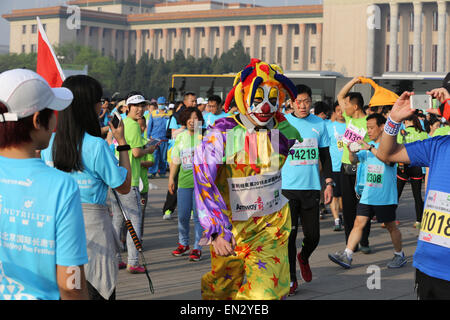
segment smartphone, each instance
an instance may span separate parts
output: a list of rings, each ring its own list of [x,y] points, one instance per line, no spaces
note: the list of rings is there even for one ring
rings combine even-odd
[[[122,119],[120,115],[116,110],[114,113],[113,111],[113,116],[112,121],[111,121],[114,128],[117,128],[119,124]]]
[[[432,97],[429,95],[413,95],[410,97],[411,105],[411,109],[419,109],[423,110],[432,109],[433,105],[432,101]]]
[[[152,146],[156,146],[162,141],[159,139],[153,139],[147,143],[147,147]]]

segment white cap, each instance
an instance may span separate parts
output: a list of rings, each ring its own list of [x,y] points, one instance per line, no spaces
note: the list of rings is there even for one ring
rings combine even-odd
[[[206,103],[206,102],[202,97],[198,97],[200,98],[197,98],[197,105],[207,104]]]
[[[142,95],[134,95],[130,97],[126,100],[126,105],[135,105],[143,103],[150,103],[149,101],[145,99]]]
[[[46,109],[46,108],[58,111],[62,111],[70,105],[73,99],[73,94],[68,88],[51,88],[45,79],[33,71],[25,69],[14,69],[0,73],[0,102],[7,106],[8,112],[0,115],[0,122],[9,121],[15,121],[32,115],[36,112]]]
[[[170,105],[169,103],[168,109],[172,109],[176,106],[172,103]]]

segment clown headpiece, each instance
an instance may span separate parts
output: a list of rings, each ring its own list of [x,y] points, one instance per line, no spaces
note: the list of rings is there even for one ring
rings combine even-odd
[[[387,106],[394,105],[397,100],[398,100],[399,96],[393,92],[380,86],[377,84],[371,79],[360,77],[361,83],[367,83],[371,85],[374,89],[375,91],[369,103],[369,107],[383,106]]]
[[[284,76],[281,68],[276,65],[270,65],[257,59],[252,59],[250,63],[235,77],[233,87],[227,96],[224,106],[225,111],[228,112],[233,97],[241,115],[249,114],[258,124],[263,125],[269,121],[273,116],[285,99],[285,90],[289,95],[293,101],[296,97],[296,87],[288,78]]]

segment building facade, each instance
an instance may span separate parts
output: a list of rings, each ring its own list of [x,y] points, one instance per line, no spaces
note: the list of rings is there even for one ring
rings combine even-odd
[[[322,5],[266,7],[252,6],[238,3],[226,4],[221,1],[185,1],[169,2],[154,0],[78,0],[67,2],[67,6],[62,6],[36,9],[16,10],[3,16],[11,24],[10,53],[28,53],[37,49],[37,35],[36,16],[39,16],[46,29],[50,42],[55,45],[74,42],[89,46],[118,60],[125,60],[131,55],[135,55],[138,61],[143,54],[168,60],[172,59],[177,51],[181,50],[186,57],[219,56],[240,40],[250,56],[281,65],[287,71],[313,71],[322,70],[335,71],[347,76],[365,75],[370,77],[388,72],[444,72],[450,69],[450,1],[409,1],[324,0]]]

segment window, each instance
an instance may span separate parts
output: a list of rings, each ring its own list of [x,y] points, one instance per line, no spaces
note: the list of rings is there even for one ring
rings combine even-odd
[[[387,32],[390,32],[390,15],[388,15],[386,19],[386,28]]]
[[[20,52],[25,53],[26,51],[26,46],[24,45],[22,45],[22,51]]]
[[[190,56],[191,54],[190,48],[188,48],[187,51],[187,56]]]
[[[235,28],[233,27],[231,27],[230,32],[231,36],[235,36]]]
[[[438,47],[437,45],[433,45],[432,48],[432,62],[431,60],[432,68],[431,72],[436,72],[437,70],[437,55]]]
[[[282,47],[277,47],[277,62],[278,64],[282,64]]]
[[[294,34],[297,35],[300,33],[299,27],[298,23],[297,25],[294,25]]]
[[[201,57],[204,57],[206,55],[205,52],[205,48],[201,48]]]
[[[266,35],[266,26],[262,26],[262,35]]]
[[[36,52],[36,46],[37,45],[33,44],[31,46],[31,51],[32,53]]]
[[[437,11],[433,11],[433,20],[432,24],[433,28],[433,31],[438,31],[438,24],[439,22],[438,23],[439,16],[438,18],[438,13]]]
[[[163,49],[160,49],[159,56],[159,58],[162,58],[163,56]]]
[[[317,28],[316,24],[312,24],[311,27],[311,34],[313,34],[313,35],[317,33]]]
[[[294,64],[298,64],[299,62],[299,47],[294,47],[293,59]]]
[[[282,27],[280,24],[278,27],[278,35],[282,35]]]
[[[37,25],[35,24],[33,24],[31,30],[32,34],[38,33],[37,32]]]
[[[264,61],[266,60],[266,47],[261,47],[261,60]]]
[[[407,71],[410,72],[412,72],[413,66],[413,57],[414,47],[413,45],[409,45],[408,48],[408,67]]]
[[[414,13],[412,12],[410,12],[409,30],[411,32],[415,31],[414,30]]]
[[[215,54],[218,58],[219,56],[219,48],[216,48],[215,50]]]
[[[28,26],[24,25],[22,27],[22,34],[26,34],[26,30],[27,28],[26,27]]]
[[[249,36],[250,34],[250,27],[246,27],[246,35]]]
[[[310,64],[316,64],[316,47],[311,47],[310,50]]]
[[[385,71],[387,72],[389,71],[390,55],[390,45],[386,45],[385,60],[386,61],[385,66]]]
[[[245,49],[245,53],[248,55],[250,55],[250,47],[246,47]]]

